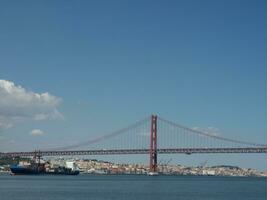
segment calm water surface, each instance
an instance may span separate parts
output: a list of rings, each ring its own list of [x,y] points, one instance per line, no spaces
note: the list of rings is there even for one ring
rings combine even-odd
[[[73,176],[18,176],[0,175],[0,200],[86,200],[90,199],[95,200],[108,200],[112,199],[121,200],[169,200],[217,200],[267,200],[267,178],[244,178],[210,177],[190,177],[160,176],[156,177],[142,176],[89,176],[85,175]]]

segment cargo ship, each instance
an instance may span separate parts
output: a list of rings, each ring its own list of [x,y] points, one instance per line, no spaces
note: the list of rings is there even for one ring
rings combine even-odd
[[[10,166],[10,170],[12,175],[77,175],[80,173],[78,169],[76,167],[74,162],[68,161],[66,162],[64,166],[58,166],[51,168],[51,167],[50,163],[46,162],[41,163],[40,160],[39,162],[23,163],[18,163],[20,164]]]

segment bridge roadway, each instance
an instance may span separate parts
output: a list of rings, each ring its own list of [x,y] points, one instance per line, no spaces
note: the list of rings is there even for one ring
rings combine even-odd
[[[149,154],[151,150],[147,149],[133,149],[109,150],[103,149],[101,150],[84,150],[62,151],[41,151],[19,152],[12,152],[2,153],[0,151],[0,157],[6,156],[15,157],[27,157],[39,155],[42,156],[63,156],[86,155],[111,155],[134,154]],[[267,147],[248,147],[246,148],[173,148],[161,149],[157,149],[157,153],[160,154],[189,154],[187,155],[194,154],[206,154],[229,153],[267,153]]]

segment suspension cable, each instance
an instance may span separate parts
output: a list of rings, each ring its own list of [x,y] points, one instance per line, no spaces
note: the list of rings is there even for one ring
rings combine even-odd
[[[49,150],[54,151],[58,151],[67,150],[84,146],[89,145],[95,144],[109,139],[113,138],[139,126],[140,125],[150,120],[150,117],[147,117],[143,119],[138,121],[135,123],[129,126],[113,132],[109,134],[101,136],[97,138],[92,139],[81,143],[73,144],[75,145],[64,146],[62,147],[49,149]]]
[[[179,128],[192,132],[199,135],[208,137],[224,141],[231,142],[238,144],[248,145],[262,147],[267,147],[267,144],[262,144],[249,142],[237,140],[223,137],[209,134],[205,132],[199,130],[195,130],[191,128],[189,128],[185,126],[178,124],[168,120],[158,117],[159,120],[168,124],[176,127]]]

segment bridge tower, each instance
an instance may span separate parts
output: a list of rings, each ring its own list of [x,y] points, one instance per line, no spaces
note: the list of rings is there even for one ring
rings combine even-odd
[[[157,172],[157,117],[156,115],[152,115],[151,118],[151,128],[150,145],[150,172],[155,173]]]

